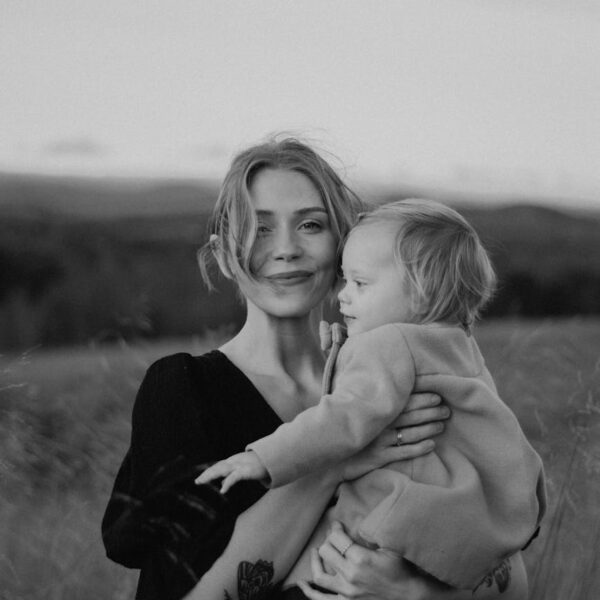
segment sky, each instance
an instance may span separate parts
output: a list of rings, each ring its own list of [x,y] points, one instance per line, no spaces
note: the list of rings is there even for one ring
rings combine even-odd
[[[420,0],[408,1],[302,0],[1,0],[0,5],[0,170],[65,174],[171,176],[222,178],[234,153],[276,131],[286,131],[303,137],[324,151],[352,182],[392,186],[401,184],[453,190],[478,195],[520,195],[600,206],[600,1],[588,0]]]

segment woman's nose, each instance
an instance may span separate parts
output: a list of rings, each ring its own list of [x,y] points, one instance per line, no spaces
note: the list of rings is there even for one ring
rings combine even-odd
[[[273,255],[275,259],[284,260],[290,260],[299,257],[302,253],[302,247],[294,233],[286,230],[279,232],[276,236],[274,242]]]

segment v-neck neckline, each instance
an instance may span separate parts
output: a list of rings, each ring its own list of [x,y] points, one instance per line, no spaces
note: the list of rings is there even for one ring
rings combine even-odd
[[[283,424],[284,422],[274,410],[259,390],[246,374],[228,358],[226,354],[219,350],[214,350],[210,352],[219,355],[229,369],[236,373],[237,377],[241,380],[254,391],[255,396],[262,401],[264,407],[279,424]]]

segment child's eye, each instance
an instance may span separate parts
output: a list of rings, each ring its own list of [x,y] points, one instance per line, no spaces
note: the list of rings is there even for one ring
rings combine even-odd
[[[366,286],[366,282],[364,281],[359,280],[355,280],[355,283],[358,288],[362,288],[362,287]]]

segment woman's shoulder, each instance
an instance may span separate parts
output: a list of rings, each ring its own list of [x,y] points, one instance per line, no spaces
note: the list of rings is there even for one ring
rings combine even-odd
[[[154,413],[171,412],[175,405],[181,408],[186,405],[195,410],[199,410],[200,406],[216,394],[219,389],[223,390],[222,381],[223,377],[220,371],[225,367],[218,367],[222,360],[222,355],[216,351],[212,351],[200,356],[193,356],[189,353],[181,352],[161,357],[150,364],[145,373],[138,391],[134,408],[134,413],[142,414],[148,411]]]
[[[174,378],[179,381],[181,380],[194,379],[210,380],[220,378],[224,372],[228,370],[228,360],[222,353],[217,350],[213,350],[204,354],[195,356],[185,352],[176,353],[159,358],[152,363],[147,370],[146,377],[151,377],[155,379],[170,379]]]
[[[212,350],[201,355],[194,355],[184,352],[168,355],[158,359],[148,367],[140,389],[143,395],[146,390],[155,396],[173,399],[178,396],[183,396],[195,403],[210,404],[217,403],[230,406],[239,402],[246,404],[249,400],[251,405],[255,402],[263,403],[264,399],[243,372],[229,360],[225,354],[218,350]]]

